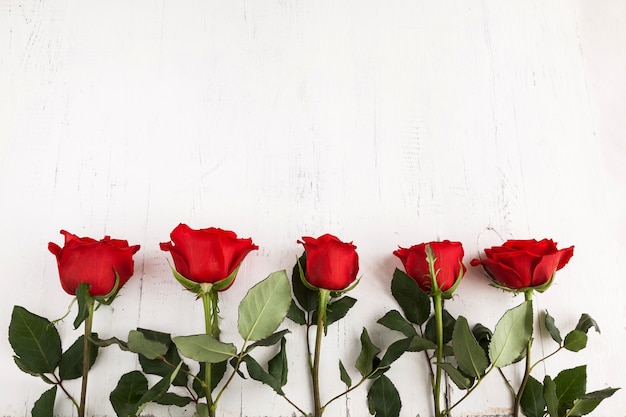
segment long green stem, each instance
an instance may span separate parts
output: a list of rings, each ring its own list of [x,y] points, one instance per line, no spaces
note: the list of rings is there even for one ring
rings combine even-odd
[[[201,295],[203,303],[205,323],[205,333],[219,339],[218,307],[218,297],[217,292],[210,290],[201,292]],[[216,409],[216,405],[213,401],[211,389],[212,384],[211,375],[211,363],[205,361],[205,384],[207,404],[210,417],[215,417]]]
[[[441,293],[437,293],[433,295],[434,310],[435,314],[437,344],[436,357],[437,364],[442,363],[443,359],[443,302]],[[441,382],[442,370],[440,366],[436,366],[435,375],[435,380],[433,386],[433,397],[435,412],[435,417],[442,417],[440,402],[441,392]]]
[[[321,400],[319,382],[319,371],[320,365],[321,345],[324,328],[325,327],[326,309],[330,294],[328,290],[320,289],[319,292],[319,296],[317,314],[317,324],[314,355],[313,366],[311,371],[314,399],[314,417],[321,417],[323,413],[323,408],[321,404]]]
[[[526,350],[525,366],[525,370],[523,378],[518,391],[514,398],[514,406],[513,413],[514,417],[520,417],[520,410],[521,400],[528,381],[530,376],[531,368],[531,355],[532,337],[528,343]],[[532,301],[533,294],[533,290],[529,289],[525,293],[525,301]]]
[[[86,412],[86,399],[88,378],[90,353],[90,338],[92,331],[92,327],[94,311],[94,299],[87,295],[86,300],[88,311],[88,316],[84,322],[83,356],[81,389],[81,394],[80,403],[78,409],[78,417],[84,417]]]

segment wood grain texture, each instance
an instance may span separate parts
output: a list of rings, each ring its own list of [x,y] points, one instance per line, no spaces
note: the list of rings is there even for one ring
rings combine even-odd
[[[140,245],[135,274],[111,309],[100,309],[93,326],[102,336],[124,336],[138,325],[182,335],[203,331],[202,307],[171,278],[166,254],[157,247],[180,221],[196,228],[218,226],[252,238],[261,248],[246,259],[235,284],[221,299],[225,340],[237,340],[236,307],[248,288],[275,270],[291,267],[303,248],[295,242],[304,235],[332,233],[357,245],[363,279],[352,295],[359,299],[348,320],[330,328],[324,347],[325,398],[340,390],[337,356],[353,373],[361,327],[367,326],[374,342],[384,345],[393,337],[374,321],[396,305],[387,288],[398,261],[390,254],[396,247],[444,238],[464,243],[467,263],[483,249],[509,238],[553,238],[563,246],[576,245],[575,256],[549,291],[535,298],[538,311],[548,309],[562,328],[574,327],[581,312],[590,313],[600,324],[602,335],[592,334],[588,350],[551,359],[538,375],[587,362],[590,389],[626,385],[622,347],[626,341],[624,291],[620,262],[626,247],[625,221],[626,7],[622,1],[605,0],[593,5],[583,1],[354,1],[120,1],[92,2],[5,0],[0,3],[0,219],[0,262],[4,287],[0,309],[0,328],[7,329],[12,305],[18,304],[47,317],[62,317],[70,300],[58,283],[55,260],[46,249],[48,241],[61,242],[60,229],[97,238],[107,234]],[[448,309],[493,327],[503,311],[522,301],[488,287],[479,270],[471,268]],[[12,351],[5,337],[0,339],[0,416],[26,416],[45,387],[42,381],[20,373],[11,360]],[[292,416],[292,408],[265,386],[237,379],[222,400],[220,417]],[[403,399],[403,416],[430,415],[428,382],[421,356],[407,355],[389,372]],[[138,367],[134,357],[109,347],[92,373],[89,406],[96,416],[114,416],[107,397],[122,373]],[[455,412],[454,417],[508,415],[511,405],[504,387],[495,375]],[[309,400],[302,330],[286,322],[290,330],[288,395],[307,409]],[[340,417],[368,416],[364,389],[330,406],[327,414]],[[625,416],[626,396],[621,390],[592,414],[596,417]],[[151,406],[145,411],[156,416],[190,415],[189,410]],[[546,333],[537,333],[534,348],[539,355],[552,349]],[[78,337],[67,325],[60,328],[65,344]],[[58,405],[57,415],[73,416],[70,406]],[[519,380],[519,373],[506,369],[507,376]]]

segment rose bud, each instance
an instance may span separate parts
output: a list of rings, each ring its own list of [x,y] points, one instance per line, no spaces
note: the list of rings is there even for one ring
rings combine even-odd
[[[305,279],[311,286],[322,289],[334,291],[339,291],[348,288],[355,280],[359,269],[358,260],[358,255],[355,250],[357,248],[351,243],[346,243],[341,241],[335,236],[329,234],[325,234],[316,239],[311,237],[302,237],[302,240],[297,242],[303,244],[306,255],[306,264]]]

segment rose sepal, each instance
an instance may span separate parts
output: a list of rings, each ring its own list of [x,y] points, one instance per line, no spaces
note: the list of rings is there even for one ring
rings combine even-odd
[[[100,304],[106,305],[110,305],[119,293],[120,288],[120,282],[121,282],[119,274],[114,269],[115,275],[115,281],[113,287],[110,292],[102,296],[98,296],[92,297]]]
[[[296,258],[298,267],[300,273],[300,277],[301,281],[306,288],[312,291],[320,291],[320,288],[314,286],[309,283],[306,279],[305,271],[304,270],[300,261],[300,258]]]
[[[184,287],[188,290],[197,294],[200,294],[201,287],[199,283],[192,281],[185,277],[176,270],[168,261],[171,270],[176,280]]]
[[[340,290],[335,290],[331,291],[331,297],[334,298],[338,298],[342,296],[346,293],[352,290],[359,284],[361,278],[357,278],[350,286],[344,289]]]
[[[185,277],[181,274],[170,264],[169,264],[173,274],[176,280],[188,290],[196,294],[200,295],[203,293],[207,293],[212,290],[221,291],[227,289],[233,282],[238,272],[239,266],[226,278],[216,282],[212,283],[199,283],[191,280]],[[208,289],[206,284],[211,285]]]
[[[538,286],[518,288],[519,289],[513,289],[498,283],[491,274],[490,272],[485,269],[485,271],[492,281],[489,285],[495,288],[501,289],[501,290],[513,293],[515,295],[521,293],[525,293],[529,291],[536,291],[541,293],[545,292],[552,284],[556,275],[556,271],[552,274],[550,278],[547,282],[543,284]]]
[[[442,295],[445,299],[449,299],[453,297],[452,296],[456,289],[459,285],[464,275],[463,266],[461,261],[459,261],[460,269],[459,268],[459,273],[453,285],[447,290],[443,292],[442,291]]]
[[[232,284],[238,272],[240,266],[237,266],[229,276],[222,280],[213,283],[213,288],[217,291],[222,291],[228,289]]]

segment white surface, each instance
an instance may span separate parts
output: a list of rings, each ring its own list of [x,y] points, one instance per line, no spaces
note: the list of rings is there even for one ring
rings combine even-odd
[[[225,337],[235,341],[236,306],[249,287],[275,270],[293,267],[300,236],[332,233],[357,245],[361,261],[362,282],[351,295],[359,299],[348,320],[331,328],[324,346],[324,369],[330,376],[322,395],[329,396],[341,388],[335,364],[339,356],[348,365],[356,359],[361,328],[367,326],[375,342],[384,345],[394,338],[374,321],[396,305],[388,290],[392,270],[401,264],[390,253],[397,247],[438,239],[461,240],[465,247],[467,265],[482,249],[510,238],[553,238],[563,246],[576,245],[575,254],[549,291],[536,297],[538,309],[548,309],[562,328],[573,328],[581,312],[590,313],[599,323],[603,334],[591,334],[589,348],[576,354],[564,353],[549,361],[544,370],[553,375],[563,368],[588,363],[590,390],[626,385],[622,350],[626,341],[622,255],[626,250],[626,195],[626,4],[622,1],[468,1],[332,1],[121,1],[91,2],[3,0],[0,4],[0,219],[3,302],[0,306],[0,328],[7,329],[14,303],[51,318],[63,315],[70,300],[58,283],[55,260],[47,250],[48,241],[61,242],[60,228],[97,239],[106,234],[143,246],[136,258],[136,273],[113,306],[99,311],[93,327],[103,336],[124,336],[138,325],[183,335],[202,331],[201,306],[173,280],[158,245],[180,221],[196,228],[218,226],[251,238],[262,248],[247,257],[235,285],[221,298]],[[488,287],[480,271],[471,267],[449,309],[492,328],[504,310],[522,301]],[[46,385],[17,370],[6,338],[0,338],[0,415],[26,416]],[[268,388],[250,381],[236,381],[220,404],[220,416],[291,416],[292,408]],[[133,356],[108,347],[90,377],[90,408],[95,416],[114,416],[107,397],[122,374],[138,366]],[[403,416],[430,415],[427,379],[421,357],[406,355],[389,373],[402,394]],[[506,414],[511,402],[495,374],[453,416]],[[286,324],[291,329],[289,397],[309,408],[302,329]],[[329,416],[367,416],[364,389],[328,409]],[[626,396],[621,390],[597,409],[592,416],[625,416]],[[189,410],[149,407],[155,416],[190,415]],[[535,350],[549,352],[552,346],[546,335],[537,335]],[[68,343],[77,336],[66,321],[60,330]],[[70,406],[59,405],[56,413],[71,416]]]

